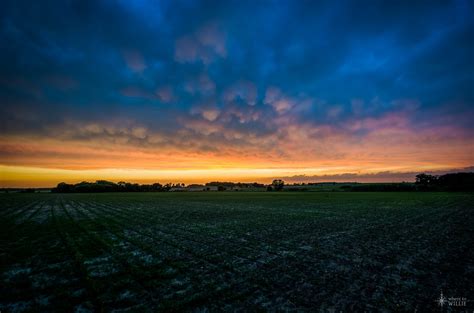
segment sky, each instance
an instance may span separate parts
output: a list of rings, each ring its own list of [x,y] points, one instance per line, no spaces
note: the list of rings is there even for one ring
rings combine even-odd
[[[205,1],[130,1],[7,1],[0,3],[0,187],[53,186],[62,180],[70,183],[106,179],[114,181],[199,183],[218,180],[270,182],[274,177],[290,181],[332,180],[387,181],[412,180],[415,173],[460,170],[474,166],[474,3],[470,1]]]

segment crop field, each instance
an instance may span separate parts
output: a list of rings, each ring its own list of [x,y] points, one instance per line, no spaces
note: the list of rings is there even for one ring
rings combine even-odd
[[[63,312],[250,311],[415,311],[440,310],[436,302],[442,291],[445,296],[474,298],[474,195],[467,193],[411,193],[235,192],[193,193],[32,194],[0,194],[1,263],[0,312]],[[472,309],[473,302],[468,302],[464,309]]]

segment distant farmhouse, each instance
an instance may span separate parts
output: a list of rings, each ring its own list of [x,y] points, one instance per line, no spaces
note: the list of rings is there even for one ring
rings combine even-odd
[[[218,191],[218,186],[208,186],[197,184],[192,184],[185,187],[187,188],[184,188],[188,191]]]
[[[171,188],[169,191],[174,192],[183,192],[187,191],[192,192],[213,191],[218,191],[218,186],[208,186],[197,184],[192,184],[184,187],[182,186],[176,186]]]

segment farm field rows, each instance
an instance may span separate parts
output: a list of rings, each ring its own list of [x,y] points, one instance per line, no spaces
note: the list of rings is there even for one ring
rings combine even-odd
[[[474,298],[474,216],[474,195],[467,193],[335,193],[203,192],[197,193],[30,194],[0,194],[0,259],[1,263],[0,312],[44,312],[49,311],[84,312],[227,311],[283,310],[360,311],[368,310],[425,311],[437,309],[436,301],[442,290],[445,295]]]

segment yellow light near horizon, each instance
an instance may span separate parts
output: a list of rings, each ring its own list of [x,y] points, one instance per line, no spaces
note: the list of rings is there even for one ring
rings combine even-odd
[[[117,182],[122,180],[143,183],[155,182],[188,183],[204,183],[213,180],[249,180],[262,179],[269,180],[276,175],[277,177],[282,170],[276,169],[248,169],[242,168],[220,169],[167,170],[139,169],[113,169],[79,170],[51,169],[9,166],[0,166],[0,186],[5,187],[29,187],[33,186],[44,187],[51,187],[62,181],[73,183],[87,180],[92,181],[104,179]]]
[[[403,167],[381,167],[366,169],[347,166],[340,166],[320,168],[303,167],[269,168],[217,168],[195,169],[165,169],[161,170],[153,169],[131,169],[115,168],[80,170],[57,169],[0,165],[0,187],[54,187],[58,182],[77,183],[83,181],[107,180],[116,182],[121,181],[126,181],[140,183],[150,183],[154,182],[167,183],[203,183],[215,181],[251,182],[270,183],[272,179],[296,176],[327,175],[336,175],[346,173],[371,174],[382,172],[406,172],[420,170],[415,168]],[[438,170],[447,169],[448,167],[433,166],[430,170]]]

